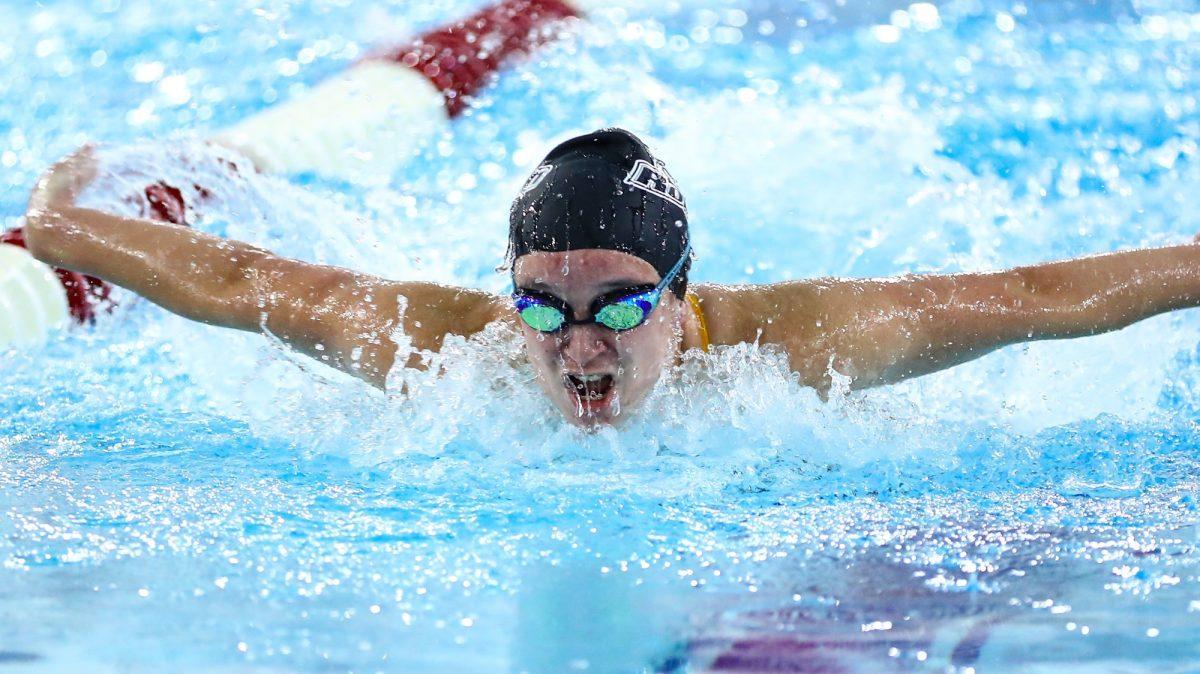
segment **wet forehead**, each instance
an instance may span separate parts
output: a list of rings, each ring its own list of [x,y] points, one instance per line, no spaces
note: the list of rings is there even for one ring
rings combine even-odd
[[[658,273],[648,262],[629,254],[611,250],[589,249],[560,252],[532,252],[517,259],[514,265],[514,277],[517,285],[524,287],[540,286],[551,288],[597,287],[613,284],[654,284],[660,280]]]

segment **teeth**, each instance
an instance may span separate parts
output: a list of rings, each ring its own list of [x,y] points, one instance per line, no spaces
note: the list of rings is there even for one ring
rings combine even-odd
[[[566,375],[567,381],[581,400],[590,401],[597,401],[601,400],[605,397],[605,393],[595,390],[594,387],[597,383],[609,377],[609,375],[597,374],[588,375],[572,374]]]

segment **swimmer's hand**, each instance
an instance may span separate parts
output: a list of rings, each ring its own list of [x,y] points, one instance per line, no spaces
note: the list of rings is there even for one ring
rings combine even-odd
[[[29,200],[27,215],[41,216],[62,208],[74,205],[80,193],[96,176],[95,146],[89,142],[70,155],[50,167],[38,180]]]
[[[79,196],[96,175],[96,164],[94,156],[94,145],[89,143],[84,145],[46,170],[37,181],[29,199],[24,230],[25,243],[29,251],[40,260],[55,267],[68,268],[58,260],[59,256],[51,248],[55,237],[50,235],[69,236],[77,233],[73,220],[65,216],[66,212],[74,207]]]

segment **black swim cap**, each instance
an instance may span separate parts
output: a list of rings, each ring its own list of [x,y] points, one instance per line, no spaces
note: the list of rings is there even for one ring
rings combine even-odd
[[[533,251],[558,252],[582,249],[610,249],[630,254],[649,262],[664,278],[686,251],[689,240],[686,206],[683,196],[662,162],[653,156],[643,142],[627,130],[609,128],[574,138],[555,147],[534,171],[517,196],[510,211],[509,262]],[[689,259],[669,287],[681,299],[686,290]]]

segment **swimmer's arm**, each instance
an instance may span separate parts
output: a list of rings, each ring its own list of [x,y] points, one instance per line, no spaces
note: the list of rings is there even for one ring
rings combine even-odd
[[[742,316],[743,336],[782,346],[804,382],[824,391],[831,385],[830,368],[848,377],[853,388],[886,384],[944,369],[979,357],[1004,346],[1027,341],[1080,337],[1117,330],[1160,313],[1200,305],[1200,246],[1191,244],[1153,249],[1135,250],[1016,268],[1000,272],[910,276],[879,280],[830,279],[779,284],[750,289],[757,318]]]
[[[394,282],[342,269],[282,258],[258,247],[151,220],[123,217],[74,205],[75,196],[87,179],[88,164],[76,155],[48,172],[34,192],[26,218],[27,243],[31,252],[45,263],[97,276],[133,291],[182,316],[212,325],[272,334],[302,353],[382,387],[398,350],[390,337],[399,326],[417,349],[438,351],[446,334],[472,335],[501,314],[500,303],[486,293],[423,283]],[[412,356],[405,365],[420,366],[419,356]]]

